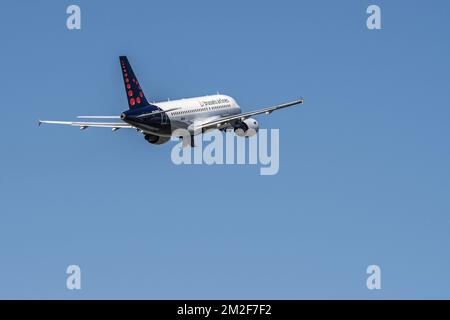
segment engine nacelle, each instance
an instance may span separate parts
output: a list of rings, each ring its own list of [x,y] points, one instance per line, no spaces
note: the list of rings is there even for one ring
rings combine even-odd
[[[168,142],[170,139],[170,137],[163,137],[155,135],[149,134],[145,134],[145,141],[146,139],[149,143],[159,145]]]
[[[251,118],[249,118],[241,122],[236,126],[234,130],[235,134],[241,137],[249,137],[253,136],[258,132],[259,128],[259,124],[256,119]]]

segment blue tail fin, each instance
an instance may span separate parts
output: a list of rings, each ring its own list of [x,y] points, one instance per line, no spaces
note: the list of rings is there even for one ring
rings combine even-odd
[[[126,56],[119,56],[121,67],[125,88],[128,104],[130,109],[148,106],[149,104],[141,88],[140,84],[137,79]]]

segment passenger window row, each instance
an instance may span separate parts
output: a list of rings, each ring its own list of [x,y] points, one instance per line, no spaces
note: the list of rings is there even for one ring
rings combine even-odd
[[[171,115],[183,115],[192,113],[205,111],[210,110],[215,110],[219,109],[228,108],[232,106],[228,104],[226,105],[222,105],[210,107],[204,108],[200,108],[185,110],[172,112]]]

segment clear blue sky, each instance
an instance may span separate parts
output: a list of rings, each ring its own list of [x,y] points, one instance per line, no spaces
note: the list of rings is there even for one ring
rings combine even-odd
[[[2,1],[0,13],[1,60],[0,95],[2,111],[0,173],[0,298],[190,298],[266,298],[270,299],[331,298],[450,298],[450,148],[450,68],[449,1],[167,1]],[[263,128],[280,128],[280,170],[277,176],[260,176],[256,166],[175,166],[170,159],[171,144],[151,146],[136,132],[89,129],[83,132],[71,127],[37,126],[37,119],[72,119],[81,114],[117,114],[127,108],[117,56],[127,54],[148,97],[159,101],[221,92],[235,97],[245,111],[304,97],[304,106],[258,117]],[[65,289],[66,267],[74,263],[82,268],[82,290],[76,292]],[[66,30],[66,7],[72,3],[82,6],[82,31]],[[366,267],[374,263],[382,268],[382,291],[369,291],[366,287]],[[366,27],[367,5],[378,4],[382,10],[382,31],[369,31]]]

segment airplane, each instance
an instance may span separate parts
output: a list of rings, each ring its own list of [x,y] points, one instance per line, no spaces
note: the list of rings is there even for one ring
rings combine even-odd
[[[240,107],[232,97],[220,94],[169,101],[150,103],[144,94],[140,84],[126,56],[120,56],[119,58],[129,110],[123,111],[120,115],[110,116],[78,116],[79,119],[117,119],[117,122],[65,121],[39,120],[38,124],[53,124],[66,125],[78,127],[82,130],[90,127],[111,128],[113,132],[122,129],[134,129],[143,134],[146,141],[152,144],[158,145],[168,142],[174,134],[178,133],[182,129],[189,134],[178,136],[183,139],[183,145],[189,145],[194,146],[194,136],[210,129],[226,130],[233,129],[237,136],[248,137],[255,135],[259,128],[259,122],[251,117],[261,114],[269,114],[276,110],[304,103],[303,98],[290,102],[249,112],[241,112]],[[190,141],[185,141],[190,135]]]

